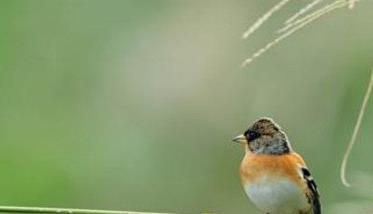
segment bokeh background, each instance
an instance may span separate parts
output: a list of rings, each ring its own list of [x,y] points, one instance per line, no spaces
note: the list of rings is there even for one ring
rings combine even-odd
[[[287,131],[294,148],[304,156],[320,188],[324,210],[328,213],[373,213],[373,163],[372,150],[373,98],[370,103],[355,147],[348,165],[348,175],[354,186],[349,189],[342,186],[339,177],[339,169],[343,153],[351,134],[363,97],[373,63],[373,1],[361,1],[354,10],[342,9],[325,17],[288,39],[246,68],[240,68],[241,62],[258,48],[274,37],[274,32],[286,18],[308,2],[304,0],[290,3],[249,40],[241,40],[241,34],[263,13],[278,0],[205,0],[201,1],[193,0],[0,0],[0,205],[11,205],[66,207],[187,213],[213,212],[220,213],[259,213],[246,197],[241,187],[237,169],[243,154],[243,149],[231,142],[231,138],[243,131],[249,123],[261,116],[271,116]]]

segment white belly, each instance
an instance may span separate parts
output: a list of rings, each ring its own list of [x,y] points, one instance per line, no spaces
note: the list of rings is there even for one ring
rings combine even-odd
[[[307,199],[302,190],[293,183],[288,180],[278,180],[274,182],[267,179],[261,179],[261,181],[248,185],[244,186],[245,191],[248,196],[254,203],[258,208],[267,213],[274,214],[298,214],[300,210],[306,210],[311,206],[307,203]]]

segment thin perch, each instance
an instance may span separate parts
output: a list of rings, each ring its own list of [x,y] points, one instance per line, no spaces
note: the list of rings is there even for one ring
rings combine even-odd
[[[35,207],[28,207],[8,206],[0,206],[0,213],[36,213],[53,214],[57,214],[55,213],[62,214],[172,214],[170,213],[164,213],[144,212],[122,211],[104,210],[81,209],[61,208],[57,208]]]

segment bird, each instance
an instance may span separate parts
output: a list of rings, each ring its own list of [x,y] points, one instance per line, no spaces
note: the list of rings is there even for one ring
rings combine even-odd
[[[320,194],[315,182],[302,157],[293,150],[286,134],[276,122],[272,118],[266,117],[262,117],[255,121],[244,133],[232,139],[233,141],[244,145],[245,150],[245,154],[240,166],[240,172],[241,182],[247,196],[257,207],[262,212],[266,214],[321,214]]]

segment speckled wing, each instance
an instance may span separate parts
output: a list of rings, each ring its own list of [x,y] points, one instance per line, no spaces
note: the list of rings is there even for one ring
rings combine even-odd
[[[301,169],[303,177],[307,185],[308,190],[306,194],[307,197],[312,206],[312,214],[321,214],[321,206],[319,198],[320,197],[319,194],[316,183],[315,182],[312,177],[310,172],[307,168],[303,167]]]

